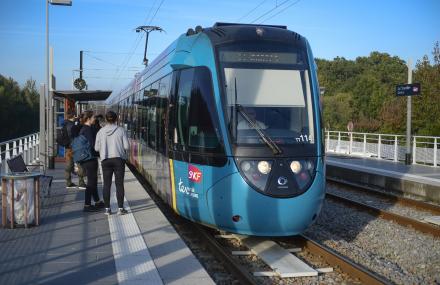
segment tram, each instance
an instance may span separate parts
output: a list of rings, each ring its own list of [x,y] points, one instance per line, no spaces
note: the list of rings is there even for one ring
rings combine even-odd
[[[148,180],[154,190],[178,215],[201,224],[233,233],[261,236],[287,236],[301,233],[315,220],[320,211],[325,195],[325,165],[318,80],[312,51],[307,39],[283,26],[216,23],[213,27],[190,29],[171,44],[144,70],[138,74],[121,92],[114,93],[106,100],[106,106],[119,114],[119,121],[127,130],[131,145],[129,162]]]

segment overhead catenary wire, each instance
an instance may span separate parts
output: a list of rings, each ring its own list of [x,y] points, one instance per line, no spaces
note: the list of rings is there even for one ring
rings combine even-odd
[[[265,3],[268,0],[264,0],[262,1],[256,6],[248,12],[238,19],[235,21],[239,22],[243,19],[250,15],[251,14]]]
[[[115,66],[119,66],[111,62],[107,61],[95,56],[88,54],[90,53],[84,52],[85,55],[95,60],[108,64]]]
[[[275,7],[264,13],[252,21],[251,23],[255,23],[256,22],[260,19],[264,17],[269,14],[275,10],[279,8],[288,2],[292,1],[290,0],[286,0],[284,1],[278,5],[275,6]]]
[[[276,16],[280,14],[288,9],[293,6],[299,3],[302,0],[298,0],[294,2],[287,6],[283,9],[265,19],[260,22],[260,24],[261,24],[270,20]]]
[[[102,51],[88,50],[84,50],[84,53],[102,54],[129,54],[129,52],[112,51]],[[142,54],[140,53],[134,53],[140,55]]]
[[[118,81],[125,67],[129,62],[134,53],[138,46],[143,36],[143,34],[137,34],[137,36],[131,47],[120,65],[121,67],[115,73],[110,89],[113,89],[113,86],[114,82]],[[146,17],[143,22],[147,22],[148,18],[149,19],[157,0],[155,0],[150,8],[148,13]]]
[[[163,3],[165,0],[161,0],[161,1],[153,16],[149,22],[149,26],[150,25],[156,16]]]
[[[125,66],[128,64],[137,48],[140,42],[144,35],[143,32],[141,35],[140,33],[134,43],[133,47],[127,56],[126,55],[127,60],[124,61],[121,68],[115,77],[116,78],[113,78],[111,87],[113,87],[114,82],[116,82],[122,74],[125,69]],[[165,0],[161,0],[156,10],[151,18],[148,22],[148,25],[153,21]],[[150,10],[147,16],[143,22],[147,22],[147,21],[156,1],[155,1],[150,9]]]

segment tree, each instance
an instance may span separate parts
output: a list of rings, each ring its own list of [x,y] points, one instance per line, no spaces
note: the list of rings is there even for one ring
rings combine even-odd
[[[19,84],[11,78],[7,78],[1,75],[0,76],[0,119],[2,126],[0,129],[0,142],[29,134],[38,130],[39,118],[39,94],[36,89],[35,82],[32,78],[28,80],[22,88],[20,88]]]
[[[354,60],[348,60],[342,57],[338,57],[332,60],[317,59],[319,84],[325,88],[325,94],[323,100],[323,116],[325,126],[335,130],[345,130],[349,120],[354,121],[354,131],[393,133],[404,133],[406,129],[406,98],[395,96],[395,86],[406,82],[407,70],[405,62],[399,58],[386,53],[372,52],[368,57],[359,57]],[[422,86],[422,95],[413,97],[413,129],[415,134],[440,136],[440,49],[438,41],[434,46],[432,64],[427,56],[417,62],[414,74],[414,82],[420,82]]]

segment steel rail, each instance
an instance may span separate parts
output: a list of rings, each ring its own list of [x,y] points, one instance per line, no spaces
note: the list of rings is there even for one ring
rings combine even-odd
[[[411,227],[419,231],[433,235],[435,237],[440,237],[440,227],[433,226],[427,223],[425,223],[406,217],[396,214],[368,205],[367,204],[333,194],[329,193],[326,193],[326,196],[338,202],[345,204],[349,206],[360,210],[365,211],[373,215],[384,219],[389,220],[406,227]]]
[[[219,259],[224,261],[223,264],[236,278],[239,284],[250,284],[252,285],[257,284],[255,278],[250,274],[248,270],[241,265],[234,259],[229,251],[220,245],[218,241],[202,226],[193,223],[193,228],[199,235],[209,248],[214,255]]]
[[[385,193],[368,186],[346,181],[334,178],[327,177],[326,179],[332,182],[341,184],[351,186],[354,191],[362,192],[367,194],[385,199],[391,200],[391,202],[410,207],[431,212],[432,213],[440,215],[440,206],[413,199],[403,197],[389,193]],[[367,190],[368,192],[363,191],[359,189]]]
[[[231,275],[235,277],[239,284],[252,285],[257,284],[255,278],[241,265],[233,258],[231,253],[220,245],[218,241],[209,233],[207,228],[175,215],[170,209],[153,190],[148,182],[136,168],[132,164],[128,163],[129,168],[153,200],[179,234],[180,234],[181,228],[180,222],[191,228],[192,231],[196,232],[198,237],[203,241],[210,251],[227,269]]]
[[[387,284],[385,285],[392,284],[392,282],[377,274],[371,271],[365,267],[356,263],[352,261],[348,258],[341,255],[334,250],[326,246],[319,243],[304,235],[301,235],[293,237],[294,242],[314,255],[319,256],[327,263],[330,265],[339,267],[343,272],[349,275],[354,279],[358,279],[364,284],[374,285]],[[287,241],[291,241],[292,239],[288,239]]]

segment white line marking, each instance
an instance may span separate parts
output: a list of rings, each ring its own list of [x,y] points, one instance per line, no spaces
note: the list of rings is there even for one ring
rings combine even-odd
[[[164,285],[139,229],[134,217],[130,210],[128,201],[124,198],[124,205],[129,213],[125,215],[118,215],[116,211],[118,209],[116,197],[116,191],[114,183],[112,183],[111,192],[111,208],[114,213],[108,217],[111,239],[117,274],[118,284],[153,284]],[[100,162],[99,164],[100,172],[102,178],[102,172]]]
[[[363,171],[361,170],[366,170],[371,173],[381,175],[388,174],[388,176],[396,178],[405,179],[421,183],[431,182],[427,184],[440,185],[440,179],[430,178],[412,174],[404,173],[388,170],[375,168],[367,166],[363,166],[354,164],[341,162],[329,159],[328,158],[327,163],[328,164],[337,166],[341,166],[346,168],[358,170]]]

